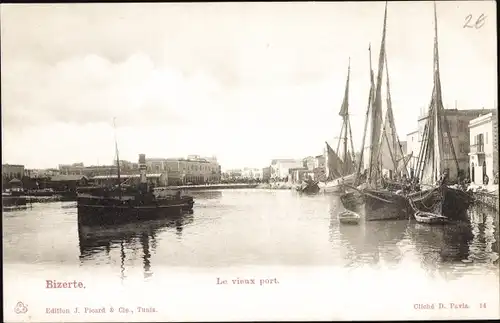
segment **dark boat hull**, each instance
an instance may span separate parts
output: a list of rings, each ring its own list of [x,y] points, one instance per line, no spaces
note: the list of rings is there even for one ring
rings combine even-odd
[[[320,192],[320,189],[317,183],[312,183],[308,184],[303,187],[298,187],[298,189],[297,189],[300,193],[307,194],[316,194]]]
[[[419,211],[432,213],[441,215],[446,217],[450,220],[467,221],[467,210],[472,202],[472,198],[468,193],[442,185],[442,186],[426,190],[409,195],[415,208]]]
[[[407,199],[402,195],[397,194],[390,191],[378,190],[364,189],[360,191],[349,192],[341,196],[341,201],[345,208],[348,210],[356,212],[362,211],[364,213],[366,221],[388,220],[409,219],[411,213],[411,209]]]
[[[2,206],[5,207],[19,206],[23,206],[27,204],[27,200],[26,197],[22,196],[15,196],[9,195],[11,196],[2,196]]]
[[[113,224],[121,224],[133,222],[162,219],[170,216],[179,215],[184,212],[192,211],[194,202],[192,197],[183,197],[180,199],[164,199],[147,201],[133,200],[121,200],[109,198],[101,198],[79,197],[77,201],[78,217],[78,223],[82,225]]]
[[[345,193],[340,196],[340,199],[343,205],[347,210],[354,211],[358,211],[364,205],[365,201],[364,195],[356,191],[352,191],[354,192],[349,192]]]
[[[407,199],[405,196],[388,191],[365,190],[365,193],[369,193],[371,195],[365,195],[365,202],[364,206],[365,210],[365,218],[367,221],[386,220],[394,220],[409,219],[411,214],[411,209]]]

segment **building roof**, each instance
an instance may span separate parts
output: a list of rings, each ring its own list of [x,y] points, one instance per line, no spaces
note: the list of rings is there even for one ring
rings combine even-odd
[[[444,109],[444,114],[447,116],[459,115],[460,116],[469,116],[473,117],[492,112],[494,111],[491,109],[486,109],[482,108],[484,109],[461,109],[463,110],[455,109]],[[428,111],[424,111],[426,112],[422,115],[420,115],[418,120],[420,121],[428,118]]]
[[[118,176],[116,175],[100,175],[92,177],[92,179],[108,179],[117,178]],[[141,176],[138,174],[134,174],[130,175],[124,174],[125,175],[121,175],[120,177],[124,179],[129,178],[138,178]],[[157,178],[161,177],[162,174],[156,173],[158,174],[146,174],[146,177],[149,178]]]
[[[16,164],[2,164],[2,167],[10,166],[17,167],[24,167],[24,165]]]
[[[298,171],[306,171],[309,169],[305,167],[300,167],[298,168],[291,168],[290,167],[289,172]]]
[[[217,163],[217,160],[209,160],[201,158],[199,159],[195,159],[177,158],[168,158],[164,160],[166,161],[175,162],[192,162],[209,163]]]
[[[480,115],[480,116],[469,121],[469,125],[468,126],[469,128],[477,126],[483,124],[488,121],[492,120],[494,113],[492,112],[489,113]]]
[[[87,176],[83,175],[56,175],[51,177],[50,181],[54,182],[69,181],[78,181],[84,178],[88,180]]]
[[[14,184],[14,183],[18,184],[21,183],[21,180],[17,179],[18,178],[14,178],[10,181],[9,182],[10,184]]]
[[[294,162],[301,163],[302,161],[303,160],[292,159],[273,159],[271,162],[272,165],[274,165],[278,163],[296,163]]]

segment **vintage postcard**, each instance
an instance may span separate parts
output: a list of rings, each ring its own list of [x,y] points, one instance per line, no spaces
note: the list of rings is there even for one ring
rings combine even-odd
[[[9,322],[228,321],[500,319],[498,112],[497,108],[497,19],[494,1],[376,2],[118,3],[1,4],[2,191],[4,321]]]

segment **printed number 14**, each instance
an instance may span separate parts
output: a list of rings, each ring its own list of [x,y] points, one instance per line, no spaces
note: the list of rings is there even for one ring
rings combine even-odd
[[[486,308],[486,303],[480,303],[480,308]]]

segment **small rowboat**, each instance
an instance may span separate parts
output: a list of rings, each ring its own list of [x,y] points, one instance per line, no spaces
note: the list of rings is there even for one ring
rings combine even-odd
[[[358,224],[360,219],[360,215],[354,212],[347,210],[342,212],[339,215],[339,219],[340,223],[347,224]]]
[[[448,222],[448,218],[444,216],[438,214],[427,212],[417,211],[414,215],[417,222],[431,224],[435,224],[444,223]]]

